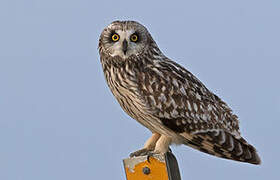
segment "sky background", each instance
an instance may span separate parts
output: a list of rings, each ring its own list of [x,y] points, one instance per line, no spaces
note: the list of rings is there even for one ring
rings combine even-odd
[[[179,163],[182,180],[219,179],[235,180],[240,179],[279,179],[279,157],[280,147],[279,143],[280,83],[280,0],[239,0],[231,1],[219,0],[157,1],[143,0],[139,1],[47,0],[0,0],[0,179],[5,180],[92,180],[99,179],[118,180],[126,179],[121,159],[127,158],[130,152],[140,149],[151,133],[123,112],[108,88],[104,78],[97,49],[99,35],[103,29],[114,20],[137,20],[146,26],[164,54],[185,67],[198,77],[207,87],[227,102],[240,119],[241,132],[245,138],[257,148],[263,163],[259,166],[220,159],[197,151],[185,146],[171,147]]]

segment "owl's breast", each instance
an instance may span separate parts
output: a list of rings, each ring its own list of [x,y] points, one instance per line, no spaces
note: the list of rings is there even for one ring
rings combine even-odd
[[[139,84],[137,74],[137,72],[135,72],[130,68],[125,65],[123,66],[116,66],[112,65],[105,68],[103,68],[104,73],[108,86],[122,108],[127,114],[140,123],[151,130],[153,130],[152,124],[148,121],[152,118],[151,116],[150,109],[145,101],[142,97],[140,93],[138,88]]]

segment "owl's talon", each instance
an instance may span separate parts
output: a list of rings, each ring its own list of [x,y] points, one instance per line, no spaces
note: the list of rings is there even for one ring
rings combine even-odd
[[[151,151],[147,153],[147,159],[148,163],[152,163],[150,161],[150,157],[154,157],[152,156],[158,153],[156,153]]]
[[[171,152],[172,154],[172,151],[170,147],[168,147],[168,152]]]
[[[132,153],[131,152],[129,156],[132,157],[143,156],[147,155],[150,151],[150,150],[146,148],[142,148],[144,149],[141,149]]]
[[[150,164],[151,163],[150,161],[150,157],[153,157],[155,154],[159,154],[151,150],[144,148],[142,149],[141,149],[132,153],[130,153],[130,157],[145,156],[147,156],[147,160]]]

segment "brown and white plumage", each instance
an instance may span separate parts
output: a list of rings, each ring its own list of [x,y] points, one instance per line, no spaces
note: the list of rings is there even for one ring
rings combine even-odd
[[[181,144],[185,144],[206,153],[220,157],[255,164],[260,164],[260,159],[254,147],[246,142],[240,135],[239,126],[237,117],[227,105],[217,96],[210,91],[191,73],[181,66],[164,56],[145,27],[134,21],[115,21],[102,31],[99,42],[99,52],[102,65],[106,80],[112,92],[125,112],[140,123],[152,131],[153,135],[146,143],[142,152],[146,150],[152,150],[157,153],[165,153],[171,143]]]

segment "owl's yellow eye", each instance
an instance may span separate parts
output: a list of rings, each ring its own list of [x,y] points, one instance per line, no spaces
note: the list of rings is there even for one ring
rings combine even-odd
[[[114,33],[111,38],[112,38],[112,41],[117,42],[119,39],[120,38],[118,34]]]
[[[132,34],[130,38],[132,42],[137,42],[138,40],[138,36],[135,34],[133,34],[133,36]]]

